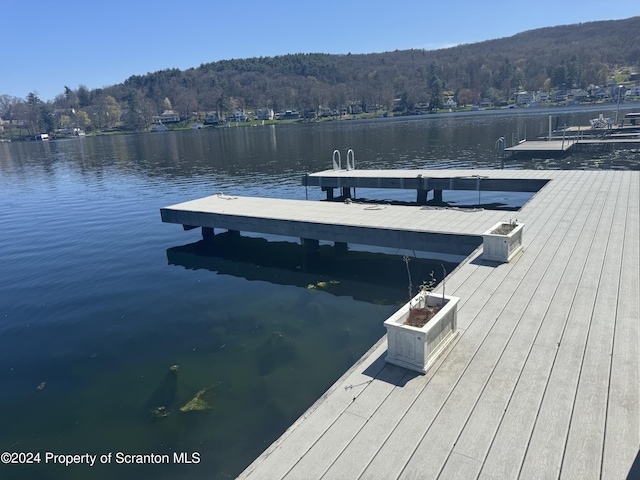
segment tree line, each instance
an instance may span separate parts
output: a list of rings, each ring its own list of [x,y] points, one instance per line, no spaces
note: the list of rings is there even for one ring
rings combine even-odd
[[[0,94],[0,116],[13,125],[20,124],[30,135],[71,126],[88,130],[120,129],[138,131],[148,128],[154,117],[170,106],[185,121],[190,121],[196,112],[216,112],[222,116],[238,109],[270,108],[276,111],[295,108],[301,111],[323,106],[336,110],[348,103],[391,110],[410,111],[418,105],[440,108],[445,96],[454,96],[459,104],[477,104],[484,98],[494,103],[510,101],[518,91],[531,91],[574,88],[587,89],[638,71],[640,67],[640,16],[623,20],[593,22],[531,30],[506,38],[436,50],[407,50],[381,53],[336,55],[313,53],[216,61],[185,70],[169,69],[130,77],[120,84],[91,90],[81,84],[75,89],[67,87],[53,101],[42,102],[35,91],[23,99]]]

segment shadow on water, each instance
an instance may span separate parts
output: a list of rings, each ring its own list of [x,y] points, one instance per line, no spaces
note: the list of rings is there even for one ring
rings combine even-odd
[[[635,460],[631,468],[627,477],[627,480],[635,480],[640,479],[640,451],[639,451],[635,458]]]
[[[167,250],[168,263],[194,270],[204,269],[223,274],[282,285],[289,285],[319,290],[338,296],[350,296],[357,300],[378,304],[394,305],[404,303],[408,297],[408,281],[406,269],[402,255],[356,251],[337,251],[332,245],[321,245],[313,258],[308,257],[303,246],[294,242],[271,241],[261,238],[245,237],[227,233],[217,234],[214,243],[202,241],[182,246],[172,247]],[[449,273],[456,267],[456,263],[420,258],[411,258],[412,281],[417,285],[429,279],[432,271],[438,282],[442,280],[443,268]]]
[[[166,417],[177,404],[178,384],[178,365],[173,365],[166,373],[161,383],[154,391],[145,405],[144,414],[154,421],[157,419]]]

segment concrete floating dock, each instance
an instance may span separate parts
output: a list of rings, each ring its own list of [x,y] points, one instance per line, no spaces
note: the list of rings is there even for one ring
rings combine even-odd
[[[546,184],[547,179],[535,177],[530,174],[523,176],[520,171],[512,170],[481,171],[467,170],[440,170],[409,169],[405,170],[328,170],[303,176],[302,184],[306,186],[315,186],[325,188],[340,188],[344,187],[359,188],[378,188],[401,189],[486,191],[537,192]]]
[[[363,188],[410,189],[417,192],[416,203],[427,204],[427,192],[433,191],[433,200],[442,203],[442,194],[443,190],[454,191],[476,191],[537,192],[546,184],[547,179],[530,177],[521,179],[515,171],[504,170],[496,171],[462,171],[458,170],[440,171],[419,169],[393,170],[348,170],[341,169],[318,172],[306,175],[302,178],[302,185],[320,187],[327,192],[327,198],[331,200],[334,196],[333,189],[340,188],[343,196],[350,196],[350,188]]]
[[[632,146],[640,146],[640,138],[613,138],[591,139],[586,139],[580,139],[579,144],[582,145],[607,145]]]
[[[328,241],[444,253],[468,256],[482,241],[481,236],[486,227],[506,218],[509,212],[412,206],[382,205],[336,202],[327,202],[216,195],[160,209],[163,222],[182,224],[185,228],[198,227],[259,233]]]
[[[516,215],[525,224],[524,250],[515,261],[497,266],[483,261],[480,248],[446,279],[447,293],[461,298],[458,313],[459,338],[424,376],[385,363],[386,337],[382,339],[319,399],[303,416],[241,474],[240,479],[477,479],[585,478],[625,479],[629,476],[640,447],[640,171],[516,171],[517,176],[551,180]],[[494,218],[443,210],[439,223],[470,234],[491,226]],[[371,212],[356,210],[350,222],[358,223]],[[402,218],[399,210],[397,221],[413,225],[414,213]],[[293,202],[291,214],[297,218],[303,206]],[[467,214],[468,224],[459,217]]]
[[[583,146],[587,147],[592,146],[617,146],[629,148],[640,145],[640,138],[631,138],[627,137],[623,138],[607,137],[608,138],[583,137],[577,138],[573,137],[562,140],[553,139],[546,141],[525,141],[518,144],[504,149],[505,152],[509,152],[513,155],[534,156],[538,154],[556,155],[564,155]]]

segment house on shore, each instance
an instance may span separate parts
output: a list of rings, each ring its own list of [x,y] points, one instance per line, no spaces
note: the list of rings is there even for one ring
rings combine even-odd
[[[157,124],[177,123],[180,122],[180,115],[176,112],[172,110],[165,110],[161,115],[157,115],[152,117],[152,123]]]
[[[256,116],[257,120],[273,120],[274,118],[274,112],[272,109],[268,108],[260,108],[256,110]]]
[[[298,110],[296,109],[292,109],[288,110],[283,111],[285,112],[280,112],[279,119],[282,120],[289,120],[298,119],[300,118],[300,114]]]
[[[516,95],[516,104],[521,105],[526,105],[532,103],[534,100],[534,95],[532,92],[522,91],[523,92],[518,92]]]
[[[222,121],[217,113],[207,113],[205,118],[204,123],[208,125],[216,125],[218,124]]]
[[[231,116],[227,118],[228,121],[237,122],[246,122],[250,119],[248,115],[245,111],[244,109],[237,109],[239,110],[235,110]]]
[[[328,107],[324,106],[320,106],[319,109],[319,115],[322,117],[329,117],[333,115],[333,111]]]

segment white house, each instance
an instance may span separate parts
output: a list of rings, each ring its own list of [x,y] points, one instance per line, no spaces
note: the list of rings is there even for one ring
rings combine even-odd
[[[273,120],[274,118],[274,112],[272,109],[268,108],[260,108],[256,110],[256,114],[257,120]]]
[[[457,108],[457,103],[454,99],[453,96],[448,96],[444,102],[444,107],[447,108]]]
[[[245,109],[242,109],[234,111],[233,115],[229,118],[230,121],[237,122],[244,122],[248,121],[248,117],[244,110]]]
[[[636,86],[632,88],[631,88],[626,91],[625,96],[640,96],[640,86]]]

